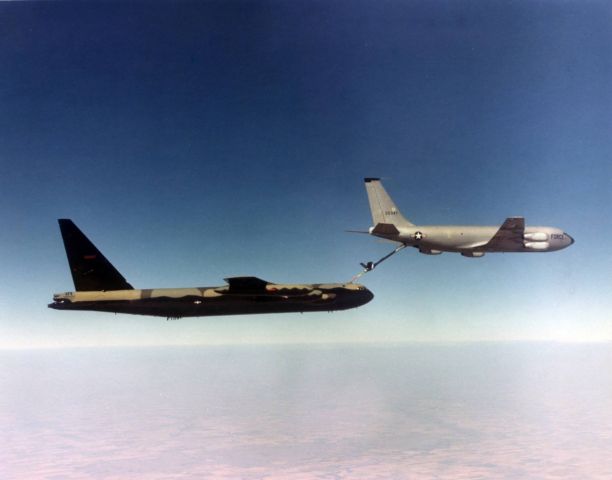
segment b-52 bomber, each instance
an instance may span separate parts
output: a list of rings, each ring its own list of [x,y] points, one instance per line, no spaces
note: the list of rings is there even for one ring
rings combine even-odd
[[[344,284],[276,284],[254,277],[234,277],[226,279],[227,285],[208,287],[185,288],[135,289],[126,280],[70,219],[59,219],[59,224],[76,291],[55,294],[49,308],[60,310],[81,310],[158,316],[174,319],[187,317],[273,313],[331,311],[350,309],[365,304],[373,298],[373,294],[364,286],[352,283]]]
[[[561,250],[573,244],[575,239],[559,228],[542,226],[525,226],[524,217],[511,217],[506,219],[501,226],[415,225],[403,216],[383,186],[379,178],[364,178],[365,184],[373,221],[373,226],[365,233],[401,244],[395,250],[378,261],[361,264],[365,271],[369,271],[398,251],[409,246],[417,248],[423,254],[436,255],[446,252],[455,252],[467,257],[475,258],[482,257],[488,252],[547,252]]]

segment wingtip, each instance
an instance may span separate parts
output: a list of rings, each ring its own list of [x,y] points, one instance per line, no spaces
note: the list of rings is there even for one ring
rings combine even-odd
[[[367,177],[363,179],[365,183],[369,183],[373,181],[380,181],[380,178],[372,177]]]

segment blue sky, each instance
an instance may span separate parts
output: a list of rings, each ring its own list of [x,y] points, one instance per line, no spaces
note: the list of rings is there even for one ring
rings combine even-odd
[[[0,7],[0,247],[0,345],[7,347],[50,345],[401,341],[514,340],[612,340],[610,221],[612,155],[612,9],[607,2],[210,2],[177,4],[3,3]],[[572,235],[577,244],[556,254],[490,255],[478,260],[447,254],[433,258],[405,251],[362,279],[377,297],[362,309],[342,313],[189,319],[173,322],[150,318],[50,311],[46,306],[53,292],[73,289],[55,219],[72,218],[136,288],[219,285],[227,275],[255,275],[276,282],[346,281],[359,270],[358,262],[382,257],[392,246],[343,231],[371,225],[362,177],[381,176],[403,213],[415,223],[499,224],[509,215],[525,215],[528,224],[559,226]]]

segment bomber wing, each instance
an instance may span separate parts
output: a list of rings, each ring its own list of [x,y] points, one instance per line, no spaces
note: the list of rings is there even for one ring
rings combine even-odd
[[[312,300],[320,297],[326,299],[335,297],[335,294],[325,294],[313,285],[299,284],[271,284],[271,283],[256,277],[232,277],[224,279],[229,285],[215,289],[215,292],[225,295],[232,296],[265,297],[274,297],[279,299],[283,299],[300,297]]]
[[[224,279],[228,285],[227,287],[222,287],[216,290],[219,293],[234,295],[258,295],[267,293],[266,287],[270,283],[257,277],[243,276],[245,277],[232,277]]]

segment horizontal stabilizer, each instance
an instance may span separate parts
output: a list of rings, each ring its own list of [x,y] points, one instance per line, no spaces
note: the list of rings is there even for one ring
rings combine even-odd
[[[134,289],[97,248],[70,219],[59,219],[58,221],[76,291],[98,291],[129,290]]]
[[[386,223],[379,223],[373,228],[371,233],[375,235],[377,234],[386,235],[397,235],[401,232],[397,229],[395,225]]]

